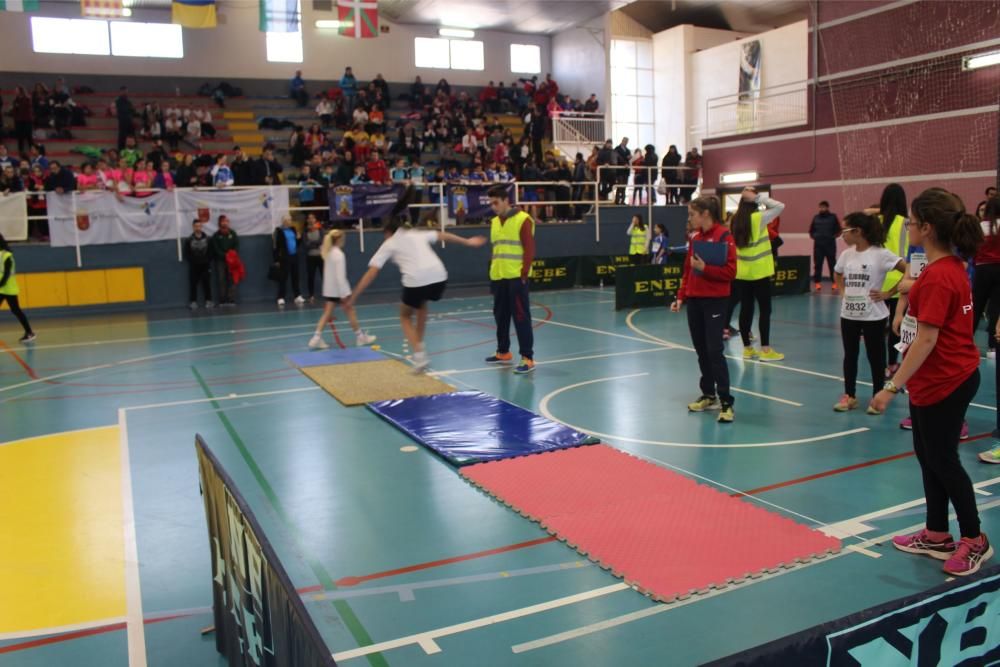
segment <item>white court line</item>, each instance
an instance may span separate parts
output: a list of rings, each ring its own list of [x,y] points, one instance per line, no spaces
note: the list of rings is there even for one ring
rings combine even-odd
[[[878,545],[894,536],[922,528],[924,524],[920,523],[867,540],[855,546],[857,549],[846,549],[821,559],[814,559],[801,565],[770,574],[765,574],[758,578],[727,586],[721,589],[714,589],[704,594],[666,604],[661,604],[587,625],[512,646],[512,652],[518,654],[577,639],[589,635],[663,613],[764,582],[774,578],[832,561],[838,558]],[[1000,505],[999,500],[979,506],[981,512]]]
[[[193,399],[124,407],[119,409],[126,411],[171,407],[183,405],[206,403],[229,400],[237,400],[241,399],[286,394],[315,391],[322,390],[317,386],[311,386],[297,388],[240,394],[231,394],[227,396],[219,396],[212,398]]]
[[[583,326],[559,322],[551,319],[544,322],[548,325],[552,325],[613,337],[639,342],[648,343],[648,339],[596,329]],[[657,341],[667,347],[681,347],[672,343],[665,341]]]
[[[803,404],[797,402],[768,395],[747,390],[732,386],[731,385],[730,390],[735,393],[739,393],[777,402],[795,407],[803,407]]]
[[[45,433],[40,435],[32,436],[4,442],[0,442],[0,446],[7,446],[48,437],[61,435],[65,435],[109,428],[116,425],[104,425],[106,426],[89,427],[77,429],[73,429],[51,433]],[[0,641],[4,637],[0,634]]]
[[[421,646],[427,654],[438,653],[440,649],[434,640],[447,636],[480,628],[586,601],[632,588],[624,583],[614,584],[545,602],[440,628],[406,636],[392,640],[335,653],[332,657],[338,661],[351,659],[415,644]]]
[[[129,662],[129,667],[144,667],[147,663],[145,638],[135,520],[126,413],[124,409],[118,408],[118,417],[122,479],[121,486],[125,551],[124,555],[126,606],[126,625]]]
[[[868,427],[863,427],[834,433],[797,439],[758,443],[709,444],[701,443],[683,443],[643,439],[599,432],[577,425],[571,424],[555,416],[549,407],[550,401],[560,394],[580,387],[598,383],[648,375],[650,373],[637,373],[628,375],[605,377],[567,385],[555,390],[544,396],[539,405],[539,412],[548,419],[561,423],[570,428],[590,434],[601,438],[623,442],[671,447],[721,449],[773,447],[803,444],[828,440],[869,431]],[[774,398],[761,395],[766,398]]]
[[[4,633],[0,633],[0,641],[7,641],[46,636],[51,636],[92,629],[105,627],[125,622],[127,617],[122,616],[102,619],[74,624]]]
[[[657,352],[663,352],[667,348],[661,347],[613,353],[597,354],[550,360],[536,362],[536,366],[560,364],[579,361]],[[495,365],[475,368],[454,370],[434,371],[427,373],[427,375],[441,377],[449,377],[459,374],[493,371],[509,369],[509,365]]]

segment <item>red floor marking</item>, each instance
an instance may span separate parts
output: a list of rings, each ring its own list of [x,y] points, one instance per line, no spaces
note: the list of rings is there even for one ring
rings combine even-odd
[[[113,624],[36,639],[6,646],[0,648],[0,654],[16,652],[28,649],[70,641],[75,639],[98,635],[123,630],[127,627],[125,622]],[[158,618],[144,620],[144,626],[187,617],[195,614],[179,614]]]
[[[513,551],[556,541],[555,537],[546,537],[487,550],[439,560],[413,565],[377,573],[360,576],[351,576],[342,578],[334,582],[338,587],[345,587],[354,586],[367,581],[433,568]]]
[[[30,365],[25,362],[23,358],[19,355],[4,342],[0,340],[0,347],[20,365],[31,379],[37,380],[40,379]]]
[[[915,452],[910,451],[898,454],[830,470],[818,473],[741,492],[729,494],[734,497],[746,495],[755,495],[776,489],[788,487],[810,481],[881,464],[914,456]],[[991,437],[993,433],[985,433],[968,438],[960,443],[967,443]]]

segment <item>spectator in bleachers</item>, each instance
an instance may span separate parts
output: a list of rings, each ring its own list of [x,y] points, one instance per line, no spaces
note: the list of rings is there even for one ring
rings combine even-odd
[[[646,168],[641,170],[645,179],[647,196],[652,205],[656,205],[657,201],[656,190],[654,186],[656,179],[656,175],[659,159],[655,151],[655,146],[651,144],[647,144],[644,148],[644,154],[642,166]]]
[[[681,157],[675,145],[670,145],[667,152],[664,156],[661,163],[661,177],[666,185],[666,198],[668,204],[675,204],[680,203],[680,189],[675,186],[681,182],[680,174],[677,169],[681,161]]]
[[[0,169],[10,166],[17,168],[19,167],[20,161],[17,157],[10,155],[6,145],[0,144]]]
[[[301,167],[309,158],[311,153],[310,136],[305,133],[301,126],[295,126],[289,136],[288,142],[291,166],[296,167]],[[321,134],[316,138],[321,141]]]
[[[366,127],[369,121],[369,115],[362,103],[358,104],[354,109],[352,116],[352,121],[355,126]]]
[[[274,152],[272,147],[266,146],[260,159],[254,163],[253,176],[253,185],[275,185],[282,183],[282,177],[283,167],[274,159]]]
[[[621,205],[625,205],[626,190],[626,186],[628,179],[629,170],[625,168],[620,168],[613,171],[617,187],[615,193],[615,204]],[[620,143],[615,149],[616,158],[614,163],[618,166],[628,166],[631,161],[631,152],[628,146],[629,137],[623,137]]]
[[[219,153],[216,157],[214,165],[211,170],[213,185],[217,188],[224,188],[234,186],[235,180],[232,171],[228,164],[228,157],[223,153]]]
[[[76,176],[76,189],[80,191],[87,191],[101,189],[98,181],[98,177],[95,172],[94,166],[88,162],[83,164],[80,171]]]
[[[31,99],[23,86],[17,86],[11,112],[13,117],[14,125],[14,132],[18,146],[18,151],[23,154],[32,144],[32,136],[34,113]]]
[[[0,190],[5,196],[13,192],[20,192],[24,190],[24,184],[17,170],[12,166],[8,165],[1,170],[0,175]]]
[[[36,143],[31,143],[28,154],[28,160],[31,167],[40,166],[43,171],[47,170],[49,165],[49,161],[45,154],[44,146]]]
[[[372,108],[369,114],[369,121],[370,128],[367,130],[371,133],[377,130],[383,131],[385,127],[385,114],[382,106],[378,102],[372,106]]]
[[[151,162],[140,160],[133,169],[132,180],[132,186],[133,194],[140,197],[154,194],[150,189],[157,175]]]
[[[320,185],[318,181],[313,176],[311,165],[306,164],[302,166],[298,181],[300,188],[298,192],[298,198],[300,206],[311,206],[315,203],[316,195],[316,187]]]
[[[194,163],[194,155],[189,153],[184,155],[181,163],[178,167],[175,176],[175,182],[178,187],[195,187],[198,183],[198,178],[197,169]]]
[[[358,163],[354,168],[354,174],[350,180],[350,185],[366,184],[370,182],[366,172],[366,165]]]
[[[143,154],[139,149],[133,136],[126,137],[126,142],[124,146],[120,148],[120,159],[123,164],[129,167],[133,167],[137,162],[143,158]]]
[[[385,106],[389,106],[391,100],[389,87],[387,82],[381,73],[378,73],[375,78],[371,83],[375,87],[382,97],[383,103]]]
[[[119,150],[125,147],[127,137],[133,136],[134,132],[133,121],[134,109],[131,102],[128,97],[128,91],[127,87],[123,86],[119,89],[119,93],[114,103],[118,129],[117,145]]]
[[[196,110],[193,112],[198,121],[201,123],[201,135],[213,140],[216,135],[217,131],[213,123],[213,119],[210,110],[206,108]]]
[[[32,104],[35,127],[47,127],[50,117],[49,100],[50,96],[48,88],[42,83],[36,83],[32,93]]]
[[[317,105],[315,111],[321,122],[324,127],[329,127],[333,125],[334,121],[334,114],[335,108],[333,104],[324,93],[320,101]]]
[[[370,137],[370,142],[374,150],[378,150],[383,154],[387,153],[388,146],[388,142],[381,129],[374,129]]]
[[[52,160],[50,164],[49,172],[45,179],[44,187],[46,192],[66,193],[74,191],[76,183],[72,172],[68,169],[64,169],[58,161]]]
[[[45,216],[47,212],[47,207],[45,195],[45,170],[39,165],[33,165],[28,178],[24,180],[25,189],[30,193],[27,204],[29,216]],[[41,218],[29,221],[29,233],[32,238],[44,240],[48,239],[48,224],[47,219]]]
[[[244,186],[252,184],[252,162],[246,152],[239,146],[234,146],[233,151],[235,156],[231,165],[231,169],[233,173],[235,185]]]
[[[411,109],[420,109],[427,103],[427,89],[420,76],[418,74],[410,87],[410,105]]]
[[[305,107],[308,104],[309,96],[306,90],[306,85],[302,75],[301,70],[297,70],[293,78],[290,83],[290,95],[291,99],[295,100],[299,108]]]
[[[202,131],[201,121],[191,113],[188,118],[185,128],[185,139],[199,151],[201,147]]]
[[[357,94],[357,81],[353,73],[352,68],[348,66],[340,80],[340,85],[343,95],[346,100],[347,110],[348,113],[353,113]]]
[[[152,162],[154,170],[159,172],[161,163],[165,161],[169,162],[170,159],[169,155],[163,146],[162,139],[157,138],[154,141],[152,149],[146,154],[146,160]]]
[[[221,307],[235,306],[235,294],[236,290],[231,270],[227,261],[227,255],[230,251],[238,252],[239,246],[239,239],[237,233],[231,228],[228,216],[223,214],[218,217],[218,229],[212,237],[210,242],[214,273],[217,281],[216,291]]]
[[[436,87],[435,94],[442,94],[446,97],[450,98],[451,94],[451,87],[445,78],[441,78]]]
[[[173,190],[175,186],[175,181],[170,169],[170,164],[168,160],[162,160],[159,164],[159,168],[153,181],[153,187],[162,190]]]
[[[499,108],[499,95],[493,81],[489,81],[488,85],[481,90],[479,96],[479,100],[483,107],[495,114]]]
[[[175,109],[169,109],[167,117],[164,122],[164,134],[169,146],[172,151],[177,151],[183,130],[183,125],[180,117]]]
[[[366,165],[366,174],[370,182],[377,184],[387,184],[391,182],[386,164],[379,151],[375,150],[371,152],[371,156]]]

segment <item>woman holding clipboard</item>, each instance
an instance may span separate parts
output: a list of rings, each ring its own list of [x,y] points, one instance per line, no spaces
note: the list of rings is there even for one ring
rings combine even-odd
[[[675,301],[671,305],[672,312],[678,312],[687,303],[689,329],[697,355],[701,376],[700,383],[701,397],[688,405],[689,412],[703,412],[709,410],[719,410],[718,423],[730,423],[734,420],[733,397],[731,393],[728,368],[724,353],[723,330],[726,324],[727,306],[737,267],[737,253],[734,241],[728,230],[721,224],[719,200],[713,196],[702,196],[688,203],[688,225],[693,232],[684,263],[682,282]]]

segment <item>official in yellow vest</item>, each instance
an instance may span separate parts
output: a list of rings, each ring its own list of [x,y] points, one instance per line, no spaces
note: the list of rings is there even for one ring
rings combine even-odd
[[[785,357],[770,346],[771,291],[771,278],[775,272],[775,262],[767,225],[781,214],[785,204],[771,199],[765,193],[757,193],[756,188],[748,187],[743,190],[740,203],[731,221],[731,230],[737,250],[737,271],[734,285],[734,295],[740,303],[739,327],[744,347],[743,356],[744,360],[779,361]],[[754,349],[750,338],[754,315],[754,301],[760,306],[758,326],[760,332],[761,350]]]
[[[19,303],[19,287],[16,276],[16,265],[14,257],[5,238],[0,233],[0,305],[7,304],[11,312],[17,319],[24,330],[24,334],[19,340],[22,344],[35,340],[36,336],[32,330],[27,318],[21,309]]]
[[[647,227],[641,215],[634,214],[625,234],[630,238],[629,254],[634,265],[644,264],[647,258],[648,236]]]
[[[493,309],[497,330],[497,348],[495,354],[486,358],[486,362],[492,364],[509,364],[514,360],[510,350],[510,325],[513,320],[520,350],[521,362],[513,371],[519,374],[531,373],[535,366],[533,350],[533,329],[530,311],[529,288],[530,273],[535,250],[534,239],[534,222],[528,214],[513,207],[510,201],[507,186],[499,185],[491,188],[488,193],[491,208],[496,215],[492,218],[490,238],[492,253],[489,275],[494,304]]]
[[[890,183],[884,189],[877,209],[866,209],[865,212],[879,217],[885,232],[885,248],[897,256],[904,258],[908,257],[909,237],[906,222],[908,215],[908,202],[904,189],[899,184]],[[899,298],[899,285],[903,277],[903,272],[893,271],[886,276],[882,286],[882,296],[890,311],[889,323],[894,321]],[[898,369],[899,353],[895,346],[900,342],[900,338],[895,334],[890,326],[888,330],[887,351],[887,373],[892,374]]]

